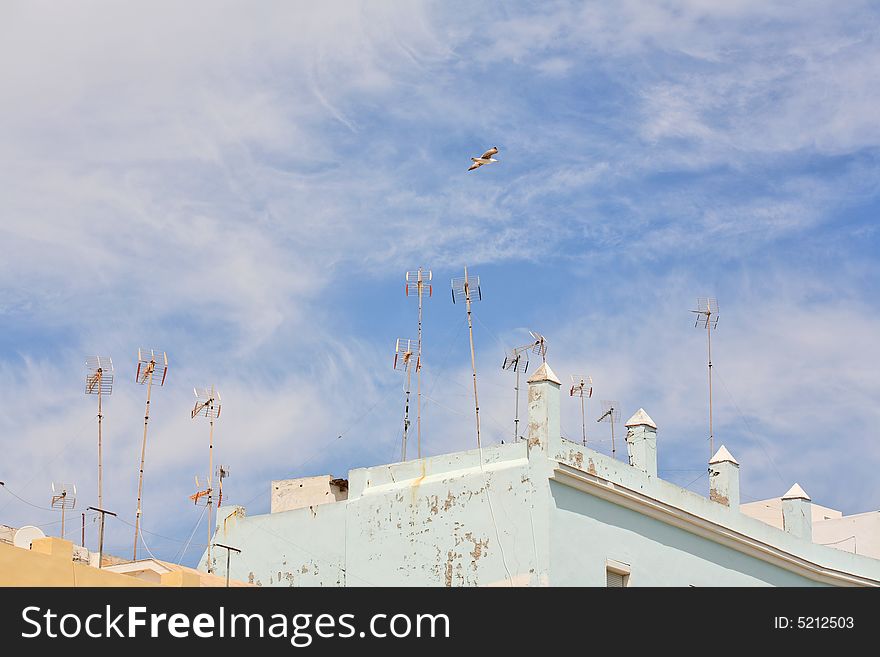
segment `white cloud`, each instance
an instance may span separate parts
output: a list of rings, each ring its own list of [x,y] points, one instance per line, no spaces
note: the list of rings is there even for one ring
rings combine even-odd
[[[767,432],[769,446],[749,441],[728,402],[719,398],[719,431],[737,431],[736,452],[751,490],[769,494],[782,484],[761,460],[768,450],[784,475],[806,472],[814,499],[879,501],[867,483],[837,494],[827,468],[858,474],[867,466],[842,460],[859,445],[847,434],[840,454],[821,439],[837,429],[840,408],[857,424],[870,425],[877,382],[869,367],[876,314],[856,300],[865,288],[834,302],[834,286],[873,275],[870,265],[858,260],[828,274],[829,288],[793,284],[825,275],[764,254],[778,240],[802,238],[799,248],[848,253],[843,235],[869,229],[857,222],[830,237],[819,231],[853,203],[876,199],[877,49],[870,30],[877,16],[860,5],[817,4],[809,12],[754,3],[557,4],[538,12],[398,3],[334,5],[205,3],[135,5],[6,3],[0,29],[0,210],[0,314],[17,332],[0,365],[5,456],[28,472],[14,481],[31,500],[40,501],[51,477],[75,478],[88,492],[93,458],[92,409],[80,390],[80,360],[86,353],[109,352],[116,358],[121,380],[107,411],[109,482],[121,510],[132,509],[143,391],[130,383],[132,352],[140,344],[168,349],[173,362],[169,387],[158,395],[151,431],[146,526],[174,532],[195,521],[186,502],[192,475],[204,469],[204,434],[187,417],[190,385],[216,382],[228,402],[218,432],[219,460],[233,460],[232,492],[250,499],[301,465],[337,470],[392,458],[399,446],[401,395],[377,334],[398,332],[385,306],[349,309],[338,304],[342,290],[359,300],[357,285],[383,283],[421,259],[441,275],[463,264],[552,267],[551,283],[565,279],[551,317],[534,317],[531,302],[510,305],[509,325],[533,317],[551,338],[551,362],[561,376],[582,369],[634,408],[643,404],[659,424],[671,457],[692,466],[684,446],[701,440],[703,376],[699,335],[683,338],[682,300],[719,286],[725,314],[719,340],[719,371],[756,432]],[[432,356],[426,367],[426,452],[470,447],[473,422],[464,341],[446,362]],[[478,345],[486,437],[504,437],[511,422],[511,383],[495,361],[501,348],[482,335]],[[498,143],[502,162],[490,170],[465,174],[471,151]],[[810,428],[796,443],[810,448],[794,464],[788,427],[804,419]],[[690,268],[711,252],[719,266],[700,280]],[[825,170],[829,156],[855,155],[846,165]],[[816,381],[826,383],[829,404],[815,403]],[[31,508],[16,506],[14,521],[29,521]],[[580,419],[569,413],[564,427],[574,433]],[[618,309],[638,302],[637,320]]]

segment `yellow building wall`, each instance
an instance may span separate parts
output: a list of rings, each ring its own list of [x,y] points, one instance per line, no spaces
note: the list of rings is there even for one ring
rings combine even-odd
[[[161,585],[141,580],[131,576],[110,572],[72,561],[72,542],[54,537],[48,537],[33,541],[31,550],[0,543],[0,587],[122,587],[189,586],[199,586],[199,578],[188,573],[168,573],[171,577],[163,576]]]

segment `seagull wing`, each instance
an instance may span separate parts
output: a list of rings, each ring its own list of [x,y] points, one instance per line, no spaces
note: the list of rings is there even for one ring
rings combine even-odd
[[[492,147],[492,148],[486,151],[481,157],[481,159],[487,159],[498,153],[498,151],[497,147]]]
[[[469,167],[468,171],[471,171],[478,168],[482,166],[481,162],[475,160],[473,164]]]

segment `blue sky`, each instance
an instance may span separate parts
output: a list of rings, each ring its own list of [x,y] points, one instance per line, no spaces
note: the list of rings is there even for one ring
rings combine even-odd
[[[661,475],[703,493],[707,486],[705,340],[688,313],[698,296],[717,296],[722,315],[714,341],[716,438],[740,460],[746,501],[781,495],[796,480],[819,502],[852,513],[880,508],[876,472],[880,462],[878,262],[880,50],[877,8],[869,3],[674,3],[319,3],[51,3],[7,1],[0,7],[0,336],[0,480],[31,505],[48,506],[51,481],[76,481],[82,507],[95,503],[95,401],[82,393],[85,355],[111,354],[117,367],[117,385],[105,408],[105,504],[133,521],[145,391],[134,382],[137,347],[164,348],[172,361],[167,385],[153,396],[144,497],[145,541],[156,556],[177,560],[200,515],[187,498],[207,468],[207,427],[191,420],[192,387],[216,384],[225,402],[216,433],[216,460],[231,466],[226,499],[264,512],[271,478],[330,473],[397,459],[403,408],[402,377],[391,368],[395,337],[415,337],[415,302],[403,296],[403,273],[422,265],[434,270],[435,296],[425,303],[423,443],[429,455],[474,446],[469,358],[464,309],[450,302],[449,281],[465,264],[482,279],[483,301],[474,307],[484,440],[496,443],[513,431],[513,377],[500,369],[504,348],[524,343],[531,328],[548,336],[550,365],[566,383],[571,374],[591,373],[596,387],[587,414],[597,418],[601,399],[620,399],[624,420],[641,406],[657,421]],[[1,494],[0,523],[58,529],[57,515]],[[107,546],[124,557],[131,551],[132,528],[114,520]],[[499,163],[468,174],[469,156],[497,144]],[[564,398],[563,432],[579,436],[579,405]],[[595,448],[608,451],[608,426],[589,423]],[[192,564],[205,541],[200,530],[182,560]]]

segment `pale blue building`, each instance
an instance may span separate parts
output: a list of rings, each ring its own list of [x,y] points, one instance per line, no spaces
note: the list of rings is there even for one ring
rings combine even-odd
[[[657,477],[657,426],[642,409],[626,422],[628,462],[623,462],[560,437],[560,382],[545,362],[528,381],[528,440],[351,471],[347,481],[320,477],[273,482],[272,512],[249,517],[242,506],[221,507],[214,541],[241,549],[231,557],[231,577],[265,586],[766,586],[880,586],[880,559],[812,542],[813,511],[809,497],[796,485],[776,504],[781,528],[740,511],[738,463],[723,446],[709,464],[711,493],[708,499]],[[215,573],[225,575],[226,552],[213,551]]]

